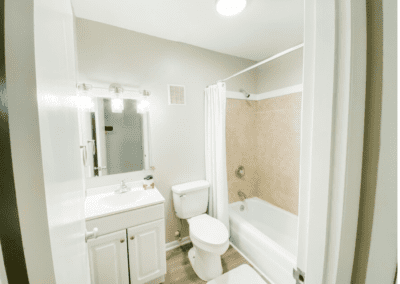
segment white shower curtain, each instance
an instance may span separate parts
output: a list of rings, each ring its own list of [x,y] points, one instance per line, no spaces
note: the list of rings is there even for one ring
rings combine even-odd
[[[227,182],[226,157],[226,131],[225,127],[226,123],[226,85],[224,82],[220,82],[215,85],[210,86],[205,89],[205,119],[206,123],[205,128],[205,134],[206,178],[210,184],[209,201],[209,207],[208,211],[209,215],[223,222],[229,231],[228,189]]]

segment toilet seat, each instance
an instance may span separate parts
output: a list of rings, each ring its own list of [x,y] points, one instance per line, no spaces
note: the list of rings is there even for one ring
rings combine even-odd
[[[219,254],[225,253],[229,246],[229,234],[227,229],[224,224],[220,221],[206,214],[204,214],[188,219],[190,233],[190,237],[193,243],[203,250]]]

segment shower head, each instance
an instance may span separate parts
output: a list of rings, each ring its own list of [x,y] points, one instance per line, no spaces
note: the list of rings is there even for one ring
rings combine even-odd
[[[250,94],[246,91],[244,89],[240,89],[239,92],[243,93],[246,98],[249,98],[250,96]]]

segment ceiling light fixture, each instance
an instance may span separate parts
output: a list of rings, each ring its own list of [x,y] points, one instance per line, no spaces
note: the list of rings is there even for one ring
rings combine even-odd
[[[247,2],[246,0],[216,0],[216,9],[221,15],[226,16],[232,16],[237,14],[243,11],[246,6]]]

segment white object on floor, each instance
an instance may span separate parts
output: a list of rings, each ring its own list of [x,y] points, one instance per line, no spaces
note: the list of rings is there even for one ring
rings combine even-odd
[[[241,284],[245,283],[258,284],[266,284],[266,282],[257,274],[255,270],[251,268],[248,264],[244,264],[226,273],[211,281],[207,282],[207,284]]]

